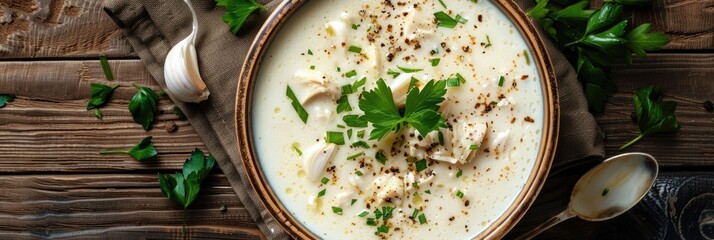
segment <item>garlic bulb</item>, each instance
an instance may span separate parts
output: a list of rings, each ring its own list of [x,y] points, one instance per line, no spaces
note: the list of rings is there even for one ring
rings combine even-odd
[[[164,66],[164,76],[168,91],[171,95],[184,102],[200,102],[207,99],[210,93],[200,75],[197,62],[196,50],[194,44],[195,39],[198,29],[198,24],[196,14],[189,0],[184,0],[188,6],[191,12],[193,21],[192,26],[192,31],[189,35],[174,46],[169,52],[166,58]]]

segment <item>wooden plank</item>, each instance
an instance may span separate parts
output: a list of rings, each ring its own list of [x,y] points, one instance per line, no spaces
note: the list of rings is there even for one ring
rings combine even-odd
[[[714,235],[714,227],[712,211],[714,210],[714,175],[710,172],[662,172],[659,176],[654,186],[640,203],[627,212],[610,220],[599,222],[590,222],[576,218],[561,223],[546,231],[534,239],[711,239]],[[512,239],[540,224],[552,216],[565,209],[568,203],[570,193],[562,190],[570,190],[580,176],[576,174],[569,174],[549,179],[534,205],[524,218],[505,239]]]
[[[137,57],[123,34],[102,9],[103,0],[0,0],[0,58],[62,57],[95,57],[101,53],[117,57]]]
[[[114,57],[137,57],[123,34],[104,12],[101,8],[103,0],[0,0],[0,12],[3,16],[0,20],[0,58],[28,58],[32,57],[55,58],[72,58],[85,57],[92,58],[101,53]],[[637,8],[631,12],[629,18],[633,24],[653,23],[653,31],[662,31],[672,38],[672,42],[664,49],[709,50],[714,49],[714,15],[708,10],[714,7],[714,0],[665,0],[655,2],[653,6]],[[593,4],[599,6],[602,2]]]
[[[181,234],[181,221],[182,209],[179,205],[164,197],[158,185],[156,174],[97,174],[91,175],[62,174],[58,175],[0,175],[0,193],[0,238],[4,239],[27,238],[109,238],[121,236],[125,238],[151,237],[179,239]],[[212,174],[206,180],[196,201],[189,207],[187,223],[190,238],[228,238],[250,239],[263,238],[262,234],[257,228],[222,174]]]
[[[714,102],[714,58],[714,54],[657,54],[647,58],[635,58],[632,65],[622,65],[613,67],[612,77],[619,87],[618,91],[606,106],[602,115],[596,117],[598,122],[607,134],[606,147],[606,153],[613,155],[625,152],[638,151],[650,153],[659,160],[663,166],[712,166],[714,157],[714,112],[708,112],[703,107],[703,102],[709,100]],[[679,132],[672,134],[657,134],[646,137],[638,143],[624,150],[618,148],[637,136],[637,128],[630,115],[634,110],[632,103],[632,93],[634,89],[649,85],[660,86],[665,96],[665,100],[677,101],[678,105],[675,115],[682,126]]]

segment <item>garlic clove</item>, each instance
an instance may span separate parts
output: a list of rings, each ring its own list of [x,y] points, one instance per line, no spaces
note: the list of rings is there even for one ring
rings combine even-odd
[[[304,163],[303,168],[307,174],[308,180],[313,181],[313,182],[318,180],[320,175],[324,170],[326,165],[333,157],[336,150],[336,145],[331,143],[320,142],[312,146],[306,150],[303,155],[303,159]]]
[[[192,31],[189,35],[174,46],[167,55],[164,65],[164,76],[168,91],[171,95],[180,100],[186,102],[200,102],[206,100],[210,94],[209,90],[200,75],[198,67],[196,50],[194,45],[195,39],[198,29],[198,24],[195,12],[191,4],[188,0],[184,0],[191,12],[193,20]]]

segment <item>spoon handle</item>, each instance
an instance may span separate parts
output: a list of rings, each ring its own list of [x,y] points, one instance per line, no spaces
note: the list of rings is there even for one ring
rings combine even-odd
[[[515,239],[531,239],[544,231],[561,222],[576,216],[577,215],[568,209],[567,209],[562,212],[552,217],[540,225],[531,230],[524,234]]]

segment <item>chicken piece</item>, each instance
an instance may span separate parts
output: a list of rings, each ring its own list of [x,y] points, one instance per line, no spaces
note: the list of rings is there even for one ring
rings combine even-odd
[[[317,181],[324,170],[327,163],[333,158],[336,151],[336,145],[331,143],[320,142],[310,147],[304,151],[303,156],[303,161],[304,163],[303,168],[307,174],[308,180],[313,181]]]
[[[329,79],[326,75],[319,71],[313,70],[299,70],[293,74],[293,79],[297,84],[293,85],[295,93],[302,105],[307,105],[316,100],[322,98],[326,98],[333,102],[342,94],[337,84]]]
[[[464,121],[460,121],[453,125],[452,152],[453,159],[452,163],[458,162],[461,163],[465,163],[471,160],[475,155],[476,150],[479,148],[485,136],[488,125],[484,123],[477,123]]]
[[[435,160],[448,162],[454,164],[459,163],[463,164],[469,162],[475,155],[476,150],[479,148],[485,136],[488,127],[486,123],[479,123],[465,119],[461,119],[452,125],[452,130],[446,129],[441,129],[443,144],[439,142],[439,132],[433,131],[425,136],[421,136],[417,130],[409,129],[405,135],[406,143],[409,149],[409,155],[418,158],[424,158],[428,157]]]
[[[376,205],[382,205],[385,203],[391,203],[397,205],[399,205],[404,194],[404,188],[403,181],[398,177],[394,175],[389,175],[385,176],[382,176],[374,180],[372,187],[374,194],[373,196],[376,201]]]
[[[408,12],[405,19],[404,32],[407,40],[411,41],[423,39],[433,36],[436,31],[436,24],[432,21],[434,18],[432,14],[425,11],[421,8],[416,9],[412,8]]]

